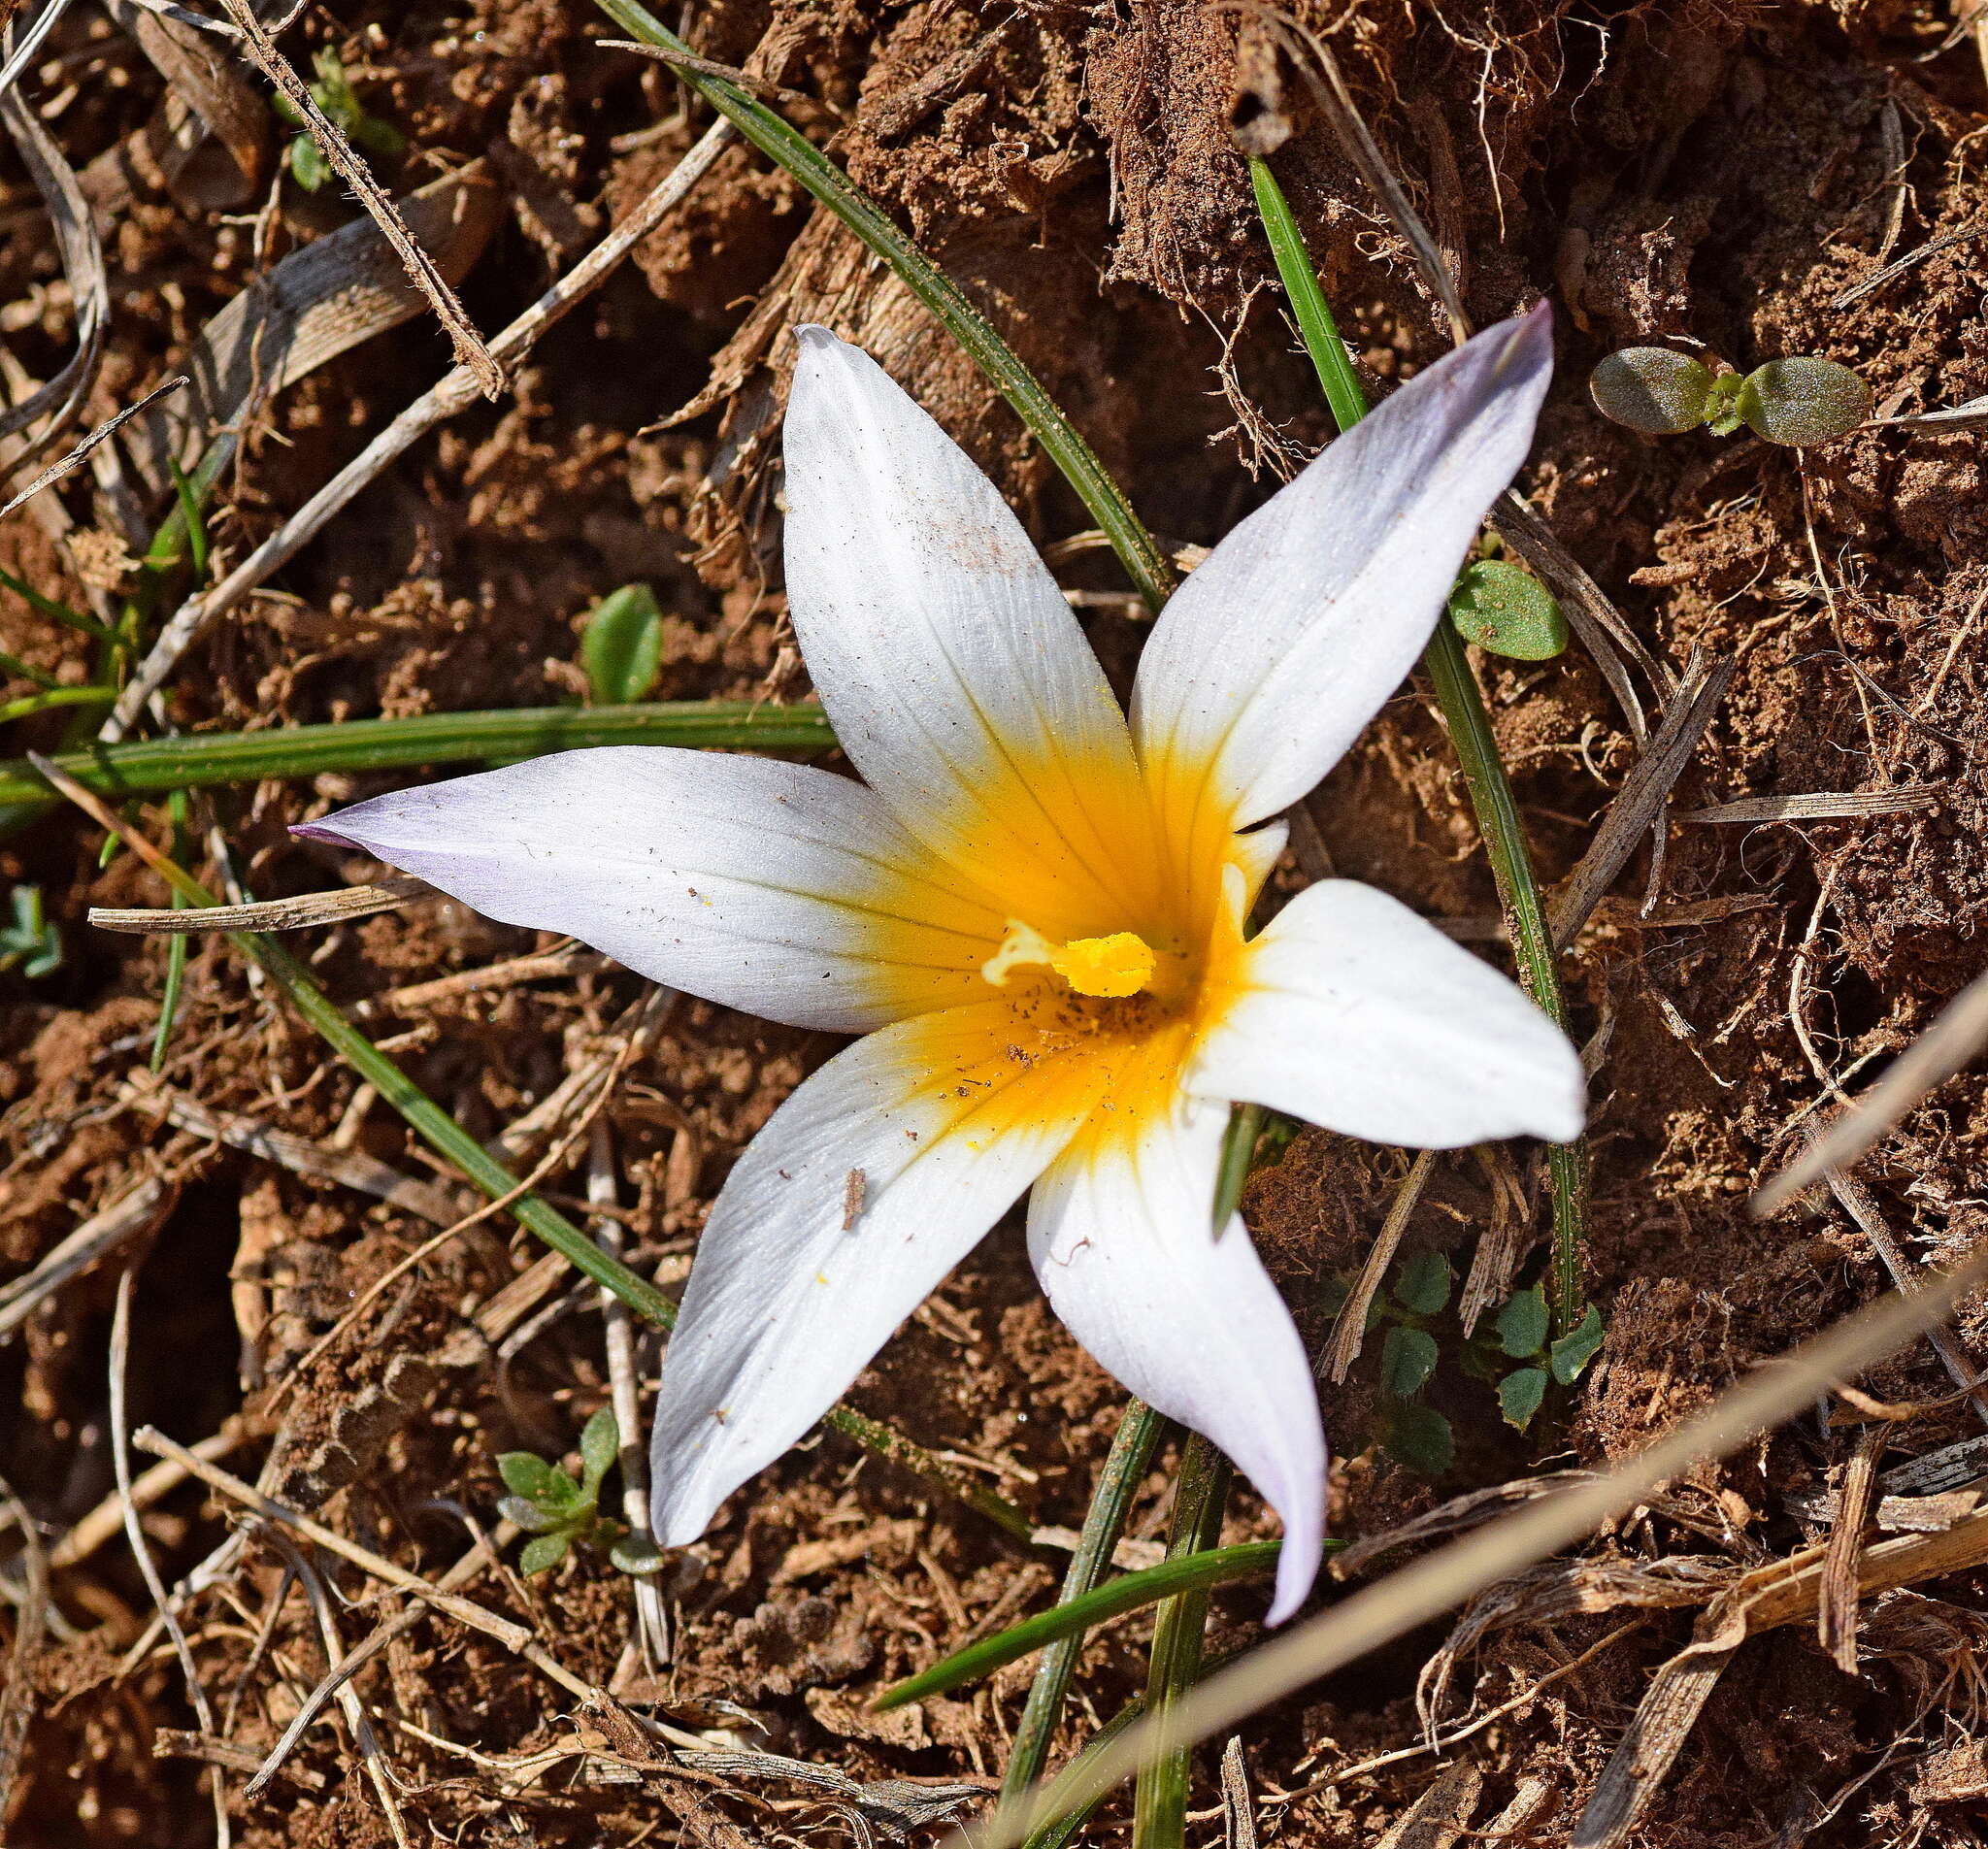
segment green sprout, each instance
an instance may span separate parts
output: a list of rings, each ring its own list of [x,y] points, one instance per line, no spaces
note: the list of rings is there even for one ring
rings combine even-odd
[[[1794,356],[1767,363],[1743,378],[1732,370],[1718,372],[1693,356],[1661,347],[1629,347],[1607,355],[1591,372],[1590,388],[1596,407],[1611,419],[1647,435],[1675,435],[1704,425],[1719,435],[1731,435],[1743,424],[1766,441],[1788,446],[1806,445],[1848,434],[1868,421],[1871,410],[1870,389],[1854,369],[1818,356]]]
[[[665,643],[664,616],[648,584],[637,583],[622,587],[601,600],[588,615],[580,650],[595,706],[636,705],[649,695],[660,672]]]
[[[648,1540],[632,1535],[626,1526],[598,1512],[601,1482],[618,1456],[619,1433],[613,1409],[604,1406],[589,1418],[580,1438],[580,1478],[528,1450],[501,1454],[495,1462],[509,1494],[500,1501],[499,1512],[530,1536],[519,1553],[518,1568],[527,1577],[551,1570],[577,1542],[606,1554],[614,1566],[626,1573],[654,1573],[663,1564],[662,1555]]]
[[[314,52],[313,61],[318,80],[310,85],[310,93],[329,120],[355,146],[385,156],[397,155],[406,147],[403,135],[389,124],[365,113],[335,50],[322,46]],[[307,192],[317,192],[333,176],[333,170],[307,128],[301,113],[280,93],[272,99],[278,114],[288,125],[299,130],[288,146],[287,160],[292,176]]]
[[[57,928],[46,917],[41,891],[37,886],[16,885],[10,896],[12,922],[0,928],[0,972],[18,966],[23,975],[32,979],[50,975],[62,966],[63,948]]]

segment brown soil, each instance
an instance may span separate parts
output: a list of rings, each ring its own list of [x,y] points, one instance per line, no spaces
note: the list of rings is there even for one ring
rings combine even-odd
[[[1982,220],[1988,105],[1978,7],[1823,0],[1472,0],[1441,8],[1304,0],[1484,321],[1553,295],[1563,369],[1524,487],[1658,656],[1739,655],[1739,671],[1673,804],[1934,784],[1934,807],[1852,821],[1673,827],[1658,887],[1640,854],[1568,960],[1580,1034],[1607,1034],[1596,1096],[1590,1284],[1607,1319],[1603,1357],[1528,1439],[1505,1428],[1450,1317],[1430,1397],[1458,1433],[1457,1463],[1434,1482],[1385,1455],[1375,1349],[1328,1400],[1340,1534],[1370,1535],[1470,1488],[1625,1453],[1883,1286],[1869,1240],[1827,1200],[1760,1225],[1743,1205],[1835,1082],[1861,1083],[1976,973],[1988,890],[1984,439],[1872,430],[1800,454],[1742,438],[1638,439],[1593,412],[1580,380],[1613,347],[1688,336],[1740,367],[1802,351],[1855,363],[1890,410],[1919,411],[1988,393],[1979,244],[1957,242],[1845,308],[1836,299],[1894,257]],[[803,696],[783,626],[774,503],[787,323],[821,318],[874,349],[998,479],[1046,545],[1087,524],[1054,471],[943,332],[786,181],[736,147],[623,272],[541,346],[503,402],[459,415],[389,471],[176,676],[172,718],[215,730],[570,699],[583,613],[618,584],[646,580],[671,617],[659,698]],[[788,107],[986,308],[1168,540],[1209,544],[1330,432],[1283,313],[1227,126],[1238,14],[1209,0],[1004,8],[712,0],[687,14],[698,49],[813,99]],[[130,1413],[190,1442],[248,1419],[233,1469],[253,1476],[282,1420],[285,1454],[320,1467],[345,1406],[386,1406],[318,1515],[365,1545],[436,1574],[494,1514],[498,1450],[567,1451],[608,1389],[595,1298],[558,1284],[520,1341],[463,1346],[465,1320],[538,1255],[500,1216],[439,1249],[304,1367],[358,1295],[437,1228],[416,1215],[160,1124],[124,1093],[158,1020],[163,944],[88,931],[88,906],[161,904],[157,882],[66,810],[0,839],[0,877],[41,889],[67,952],[53,976],[0,974],[0,1262],[16,1276],[147,1173],[170,1177],[171,1205],[138,1243]],[[476,1596],[533,1622],[554,1657],[675,1726],[878,1780],[998,1778],[1030,1667],[886,1719],[863,1711],[876,1687],[1046,1601],[1062,1569],[911,1476],[825,1436],[748,1485],[664,1578],[677,1650],[660,1674],[628,1662],[629,1583],[592,1554],[526,1586],[485,1574]],[[671,167],[707,120],[579,0],[405,10],[339,2],[310,10],[283,49],[331,48],[409,150],[380,163],[396,193],[482,155],[509,210],[461,292],[480,328],[500,328]],[[1976,1580],[1963,1576],[1875,1601],[1853,1677],[1793,1628],[1738,1656],[1634,1842],[1974,1843],[1986,1832]],[[551,1750],[603,1740],[599,1723],[489,1637],[422,1618],[358,1678],[414,1835],[468,1843],[827,1840],[851,1828],[818,1790],[743,1778],[703,1785]],[[101,213],[111,324],[91,422],[131,404],[270,262],[356,215],[342,191],[269,187],[282,134],[265,121],[251,184],[209,148],[172,177],[155,157],[167,86],[132,37],[77,8],[22,83]],[[119,1536],[55,1575],[22,1761],[0,1819],[22,1845],[208,1842],[215,1824],[196,1763],[153,1754],[157,1730],[197,1727],[171,1646],[145,1635],[152,1601]],[[899,1336],[852,1397],[1052,1524],[1078,1523],[1123,1398],[1046,1315],[1008,1227]],[[1686,1641],[1693,1614],[1601,1595],[1485,1633],[1458,1669],[1445,1719],[1508,1700],[1635,1617],[1640,1626],[1461,1748],[1482,1790],[1430,1844],[1494,1828],[1561,1842],[1655,1666]],[[634,1258],[678,1268],[733,1156],[832,1041],[683,1004],[608,1106]],[[436,1179],[418,1145],[217,941],[198,942],[164,1077],[204,1104]],[[1484,920],[1497,908],[1463,790],[1425,686],[1411,684],[1311,804],[1331,862],[1438,916]],[[640,992],[618,970],[374,1009],[364,1022],[474,1134],[490,1138],[547,1094]],[[1242,1737],[1266,1841],[1371,1843],[1437,1778],[1423,1755],[1282,1805],[1273,1795],[1422,1739],[1413,1690],[1433,1631],[1253,1723]],[[68,1282],[0,1350],[0,1472],[51,1544],[112,1490],[105,1365],[116,1261]],[[237,561],[447,367],[447,341],[424,316],[328,362],[257,415],[220,495],[215,543]],[[1578,647],[1554,664],[1480,664],[1545,878],[1566,875],[1636,753],[1622,713]],[[1442,345],[1407,255],[1294,84],[1280,173],[1367,369],[1385,381]],[[1834,1479],[1856,1438],[1809,1419],[1692,1483],[1590,1550],[1632,1579],[1679,1555],[1751,1567],[1806,1542],[1785,1498]],[[187,1616],[217,1729],[238,1755],[266,1753],[325,1660],[280,1553],[261,1542]],[[1324,1339],[1324,1285],[1358,1269],[1403,1172],[1395,1155],[1308,1131],[1251,1185],[1248,1214],[1309,1335]],[[1983,1228],[1984,1085],[1967,1074],[1938,1089],[1863,1171],[1897,1238],[1921,1258],[1966,1251]],[[343,1005],[550,945],[435,901],[311,936],[304,950]],[[254,1800],[229,1762],[237,1843],[361,1845],[391,1840],[360,1756],[335,1708]],[[395,779],[334,776],[216,792],[195,805],[256,895],[308,891],[378,871],[289,840],[284,826]],[[0,322],[23,377],[50,378],[74,345],[73,310],[39,194],[7,158]],[[1519,1282],[1544,1264],[1543,1170],[1522,1151],[1505,1172],[1446,1158],[1408,1235],[1466,1271],[1480,1235],[1523,1201]],[[1135,1619],[1091,1642],[1059,1748],[1074,1749],[1143,1685],[1145,1625]],[[0,527],[0,566],[80,606],[104,541],[59,545],[25,513]],[[182,1487],[145,1518],[162,1572],[187,1572],[223,1538],[225,1510]],[[84,677],[88,644],[7,600],[4,646],[61,679]],[[1864,1380],[1883,1400],[1937,1401],[1949,1382],[1923,1347]],[[1211,1649],[1251,1643],[1260,1589],[1218,1595]],[[1969,1435],[1953,1404],[1898,1431],[1892,1462]],[[77,527],[119,533],[86,468],[57,490]],[[1093,635],[1115,673],[1136,658],[1140,625],[1106,607]],[[1200,1766],[1190,1841],[1221,1838],[1212,1755]],[[1163,1535],[1171,1474],[1155,1468],[1131,1532]],[[57,742],[60,714],[12,727],[9,752]],[[389,1609],[332,1605],[348,1647]],[[447,1360],[394,1397],[396,1355]],[[1227,1537],[1273,1532],[1239,1492]],[[1066,581],[1112,588],[1108,563],[1083,554]],[[584,1192],[584,1144],[551,1187]],[[999,32],[949,83],[932,74]]]

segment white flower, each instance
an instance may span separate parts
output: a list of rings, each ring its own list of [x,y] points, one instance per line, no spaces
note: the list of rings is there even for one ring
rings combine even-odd
[[[995,487],[869,357],[818,328],[806,328],[786,423],[786,568],[793,625],[839,741],[864,780],[755,758],[641,747],[574,751],[365,802],[304,833],[351,843],[506,922],[574,934],[652,979],[781,1022],[864,1036],[802,1084],[744,1153],[710,1214],[665,1367],[653,1438],[656,1529],[666,1545],[696,1539],[727,1494],[803,1436],[893,1331],[1027,1189],[1029,1252],[1052,1305],[1087,1349],[1136,1395],[1221,1445],[1284,1520],[1275,1618],[1304,1599],[1321,1553],[1326,1458],[1310,1367],[1289,1316],[1241,1225],[1213,1237],[1209,1208],[1230,1101],[1248,1100],[1381,1143],[1450,1147],[1525,1133],[1565,1140],[1580,1131],[1582,1080],[1574,1048],[1512,983],[1386,895],[1347,880],[1314,884],[1249,941],[1242,922],[1286,836],[1271,818],[1316,784],[1414,664],[1487,507],[1523,461],[1551,369],[1545,310],[1486,331],[1402,388],[1227,538],[1170,602],[1146,644],[1128,724],[1064,599]]]

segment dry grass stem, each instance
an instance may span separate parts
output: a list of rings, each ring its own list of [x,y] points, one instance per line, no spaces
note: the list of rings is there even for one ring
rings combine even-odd
[[[1846,1676],[1856,1674],[1859,1599],[1858,1568],[1872,1503],[1877,1462],[1891,1436],[1881,1425],[1869,1428],[1860,1438],[1843,1471],[1818,1596],[1817,1632],[1818,1643]]]
[[[155,1082],[148,1073],[136,1073],[127,1081],[121,1098],[127,1106],[195,1135],[272,1162],[298,1175],[355,1189],[443,1227],[457,1228],[460,1206],[444,1188],[416,1179],[358,1150],[343,1149],[273,1128],[253,1118],[214,1110],[186,1092]]]
[[[611,958],[583,948],[572,948],[523,956],[480,969],[470,970],[387,991],[353,1010],[361,1016],[409,1012],[462,996],[493,992],[541,980],[569,980],[577,976],[602,974],[619,967]]]
[[[94,449],[127,420],[143,412],[156,401],[185,386],[189,381],[183,377],[174,377],[157,386],[139,401],[97,426],[79,444],[59,459],[46,468],[25,487],[0,508],[0,518],[5,518],[36,494],[60,479],[89,456]]]
[[[112,1252],[162,1224],[178,1201],[178,1183],[156,1174],[148,1178],[87,1220],[50,1250],[32,1270],[0,1288],[0,1342],[4,1342],[51,1293]]]
[[[431,256],[415,242],[397,207],[374,178],[369,166],[326,115],[308,86],[277,50],[271,35],[247,0],[219,0],[240,33],[243,52],[280,91],[306,125],[327,162],[351,185],[361,204],[400,257],[410,279],[425,297],[450,338],[458,364],[472,372],[485,396],[494,402],[505,388],[505,370],[485,346]]]
[[[348,921],[394,909],[434,891],[423,879],[398,875],[382,882],[264,902],[182,909],[91,908],[86,917],[90,926],[119,933],[195,935],[210,932],[292,930]]]
[[[116,1490],[68,1530],[49,1552],[48,1561],[50,1571],[71,1569],[95,1553],[123,1528],[127,1504],[142,1513],[190,1479],[186,1468],[169,1459],[152,1466],[133,1479],[128,1495]],[[254,1435],[248,1423],[232,1419],[222,1430],[189,1447],[195,1456],[214,1463],[223,1459],[249,1442]]]
[[[119,1277],[110,1339],[108,1415],[113,1462],[126,1537],[160,1620],[170,1637],[202,1733],[216,1733],[213,1710],[185,1634],[174,1610],[145,1535],[134,1490],[128,1448],[134,1437],[129,1432],[126,1397],[131,1306],[137,1269],[130,1266]],[[232,1839],[222,1770],[216,1766],[210,1772],[217,1849],[227,1849]]]
[[[1763,1218],[1773,1214],[1814,1184],[1831,1169],[1845,1170],[1872,1147],[1932,1090],[1955,1074],[1988,1043],[1988,976],[1977,977],[1942,1010],[1928,1030],[1898,1055],[1877,1081],[1829,1124],[1799,1157],[1759,1190],[1752,1203],[1753,1213]]]
[[[1683,773],[1725,694],[1739,662],[1731,656],[1706,666],[1693,665],[1666,710],[1660,726],[1629,775],[1580,860],[1550,909],[1550,925],[1556,948],[1569,947],[1648,827],[1662,825],[1662,813],[1672,788]]]
[[[1440,1151],[1419,1150],[1399,1187],[1348,1298],[1338,1314],[1322,1359],[1323,1377],[1335,1384],[1342,1383],[1362,1351],[1366,1330],[1367,1314],[1435,1168]]]
[[[1939,805],[1945,786],[1921,782],[1878,792],[1818,792],[1794,795],[1754,797],[1680,811],[1678,821],[1699,824],[1747,824],[1861,818],[1931,809]]]

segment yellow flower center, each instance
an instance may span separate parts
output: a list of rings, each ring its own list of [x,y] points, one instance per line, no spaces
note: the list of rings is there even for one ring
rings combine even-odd
[[[997,952],[982,964],[982,976],[994,986],[1005,986],[1013,968],[1024,964],[1048,966],[1077,995],[1102,998],[1122,998],[1142,993],[1151,982],[1158,962],[1152,948],[1136,933],[1121,932],[1054,943],[1024,922],[1012,919]]]

